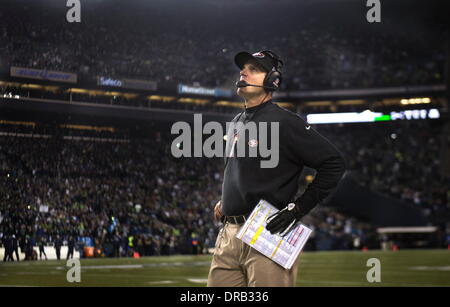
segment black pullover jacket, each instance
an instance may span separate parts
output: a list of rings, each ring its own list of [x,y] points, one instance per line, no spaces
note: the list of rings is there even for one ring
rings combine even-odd
[[[280,107],[270,100],[257,106],[248,108],[233,119],[232,123],[240,122],[245,123],[254,122],[258,128],[258,139],[250,138],[250,134],[243,129],[229,129],[227,136],[227,143],[225,153],[225,166],[222,190],[222,211],[226,216],[249,215],[261,198],[265,199],[280,210],[291,202],[295,202],[300,209],[302,216],[306,215],[319,203],[331,193],[345,172],[345,163],[341,153],[330,142],[317,132],[297,114]],[[279,122],[279,156],[278,165],[273,168],[262,168],[260,161],[268,161],[271,157],[263,157],[258,150],[257,157],[249,157],[249,147],[261,147],[260,131],[259,126],[261,122],[267,122],[267,132],[276,131],[271,129],[271,123]],[[318,171],[315,178],[299,198],[294,199],[299,189],[299,178],[305,165]],[[240,142],[244,142],[246,153],[245,157],[239,157],[237,150]],[[270,133],[267,139],[270,146],[264,145],[271,149]],[[237,136],[237,143],[232,147],[235,136]]]

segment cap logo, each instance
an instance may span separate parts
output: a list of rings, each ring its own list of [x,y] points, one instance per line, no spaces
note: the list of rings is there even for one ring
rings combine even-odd
[[[255,52],[257,53],[252,54],[252,56],[260,58],[264,58],[266,56],[264,54],[260,52]]]

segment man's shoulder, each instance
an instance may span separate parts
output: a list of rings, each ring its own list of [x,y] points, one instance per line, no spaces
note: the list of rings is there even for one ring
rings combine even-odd
[[[292,121],[300,121],[304,122],[304,119],[298,114],[292,111],[282,107],[275,103],[272,103],[271,109],[273,110],[273,114],[280,118],[280,119]]]

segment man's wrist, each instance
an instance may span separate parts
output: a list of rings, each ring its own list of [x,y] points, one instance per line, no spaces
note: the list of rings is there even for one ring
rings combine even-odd
[[[295,206],[293,210],[294,212],[294,214],[297,220],[299,220],[305,216],[308,212],[305,212],[305,211],[298,201],[296,201],[292,203],[296,205]]]

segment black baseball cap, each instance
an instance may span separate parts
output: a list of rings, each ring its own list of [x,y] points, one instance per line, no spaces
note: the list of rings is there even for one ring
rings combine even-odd
[[[280,70],[283,63],[275,53],[269,50],[263,50],[265,51],[260,51],[252,54],[246,51],[240,52],[236,54],[234,59],[237,66],[242,69],[245,63],[251,59],[256,60],[259,65],[267,72],[271,71],[274,67],[278,70]]]

